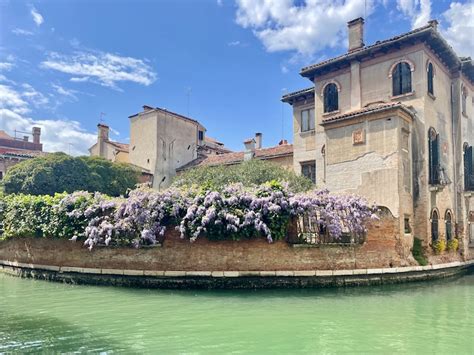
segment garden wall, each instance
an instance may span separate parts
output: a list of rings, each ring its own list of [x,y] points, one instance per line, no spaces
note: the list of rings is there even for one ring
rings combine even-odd
[[[0,260],[47,265],[93,268],[128,269],[138,270],[213,271],[268,271],[291,270],[333,270],[375,268],[384,268],[417,265],[410,252],[410,245],[399,236],[398,220],[386,212],[380,220],[371,222],[365,243],[361,245],[329,245],[323,246],[293,245],[283,241],[268,243],[265,238],[235,241],[210,241],[203,237],[192,243],[179,237],[179,232],[169,227],[161,247],[135,249],[133,248],[95,247],[91,252],[80,243],[66,240],[43,238],[14,238],[0,242]],[[288,236],[293,238],[296,231],[292,227]],[[455,253],[453,260],[459,260]]]

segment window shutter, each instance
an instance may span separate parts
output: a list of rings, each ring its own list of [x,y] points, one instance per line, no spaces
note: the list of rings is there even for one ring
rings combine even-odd
[[[401,63],[401,80],[402,84],[401,93],[404,94],[412,92],[411,87],[411,71],[410,66],[406,63]]]
[[[314,109],[310,109],[309,112],[309,128],[310,130],[314,130],[315,128],[315,111]]]

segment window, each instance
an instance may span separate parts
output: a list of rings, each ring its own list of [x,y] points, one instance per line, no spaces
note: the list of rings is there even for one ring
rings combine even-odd
[[[410,218],[409,216],[405,216],[404,219],[404,232],[405,234],[409,234],[411,233]]]
[[[465,190],[468,191],[474,191],[474,160],[473,147],[468,145],[466,142],[464,145],[464,158],[463,156],[464,164],[464,176]]]
[[[432,241],[434,242],[438,240],[439,232],[438,221],[439,223],[439,217],[438,213],[436,209],[435,208],[432,212],[431,219],[431,233]]]
[[[463,86],[461,91],[462,97],[462,114],[466,116],[467,116],[467,110],[466,106],[467,96],[467,91],[466,87]]]
[[[411,75],[411,70],[410,65],[406,62],[401,62],[396,65],[392,72],[393,96],[396,96],[406,94],[412,92]]]
[[[324,96],[324,112],[326,113],[336,111],[339,109],[338,106],[338,89],[335,83],[330,83],[325,86],[323,94]]]
[[[312,108],[310,109],[302,110],[301,113],[301,132],[305,132],[307,131],[314,130],[315,128],[315,116],[314,109]]]
[[[3,173],[4,172],[0,171],[0,180],[4,179],[3,178]]]
[[[434,185],[440,184],[440,177],[439,140],[439,134],[432,128],[428,131],[429,151],[429,184]]]
[[[434,86],[433,82],[434,76],[434,70],[433,65],[431,62],[428,64],[427,73],[427,77],[428,93],[432,95],[434,95]]]
[[[315,161],[309,161],[311,162],[307,162],[301,163],[301,171],[302,175],[306,177],[312,181],[314,183],[316,183],[316,165]]]
[[[453,236],[452,217],[451,211],[447,210],[445,216],[445,221],[446,237],[447,241],[448,241],[452,240]]]
[[[199,141],[205,140],[204,139],[204,132],[201,130],[199,130],[198,133],[198,137]]]

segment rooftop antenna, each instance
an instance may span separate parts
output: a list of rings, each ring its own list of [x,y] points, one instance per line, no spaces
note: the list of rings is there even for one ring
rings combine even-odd
[[[281,130],[282,128],[281,135],[282,135],[281,139],[284,140],[284,103],[285,102],[281,101]],[[286,94],[287,90],[287,88],[283,88],[281,91],[282,91],[282,96],[284,96]]]
[[[186,89],[187,103],[187,115],[189,118],[190,114],[190,100],[192,89],[191,87],[187,87]]]

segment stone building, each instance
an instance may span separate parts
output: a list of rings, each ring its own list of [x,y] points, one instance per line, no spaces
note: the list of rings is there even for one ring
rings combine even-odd
[[[33,158],[45,154],[42,150],[42,143],[40,142],[41,130],[39,127],[33,127],[31,135],[33,138],[32,142],[29,139],[29,135],[25,135],[21,138],[16,137],[16,131],[14,137],[11,136],[4,131],[0,129],[0,180],[2,180],[8,169],[12,166],[24,160]]]
[[[130,144],[109,141],[109,127],[103,124],[98,124],[98,141],[89,150],[91,155],[101,156],[112,161],[125,162],[137,167],[142,173],[142,182],[147,182],[153,187],[159,189],[168,187],[176,173],[176,169],[202,156],[209,156],[231,152],[222,143],[206,135],[206,128],[196,120],[165,109],[145,105],[142,112],[130,116]]]
[[[425,248],[441,240],[449,241],[458,236],[462,254],[474,253],[474,231],[474,174],[473,166],[474,120],[473,98],[474,88],[474,65],[470,58],[460,58],[439,33],[436,21],[431,21],[425,26],[366,47],[363,40],[364,20],[359,18],[348,23],[349,47],[347,53],[303,68],[299,74],[314,83],[310,88],[285,95],[281,100],[293,106],[294,170],[309,175],[314,174],[317,185],[326,187],[334,192],[356,193],[389,208],[393,215],[399,219],[400,234],[404,239],[401,248],[410,248],[415,236],[423,240]]]

